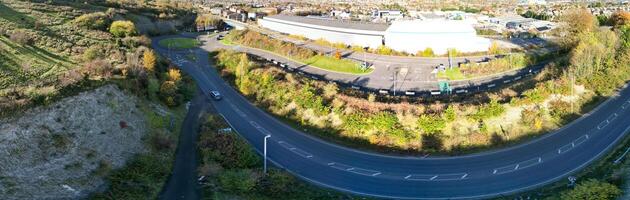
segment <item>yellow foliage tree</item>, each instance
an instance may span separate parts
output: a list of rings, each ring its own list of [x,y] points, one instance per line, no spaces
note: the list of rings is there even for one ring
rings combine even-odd
[[[146,70],[150,72],[154,72],[155,71],[156,59],[157,61],[156,56],[153,50],[146,50],[148,51],[144,51],[143,58],[143,65]]]
[[[181,75],[180,70],[172,68],[170,70],[169,68],[167,75],[168,73],[168,78],[170,81],[177,82],[180,80],[181,80]]]

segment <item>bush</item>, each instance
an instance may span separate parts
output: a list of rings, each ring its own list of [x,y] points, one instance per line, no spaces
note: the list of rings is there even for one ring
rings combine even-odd
[[[125,37],[132,36],[136,34],[136,29],[134,23],[130,21],[114,21],[111,25],[109,30],[111,34],[117,37]]]
[[[220,185],[222,189],[228,192],[237,193],[246,193],[252,191],[256,184],[256,179],[253,173],[249,170],[227,170],[220,174],[218,178]]]
[[[73,20],[73,21],[77,26],[89,29],[98,30],[104,30],[108,27],[111,22],[109,16],[102,12],[97,12],[95,13],[91,13],[82,15]]]
[[[32,45],[33,41],[33,38],[25,31],[21,30],[17,30],[10,34],[9,38],[14,42],[19,44],[22,45]]]
[[[479,121],[490,118],[499,116],[505,112],[505,107],[495,100],[492,100],[489,104],[481,106],[479,108],[477,112],[470,117],[475,120]]]
[[[86,50],[83,54],[83,59],[86,61],[91,61],[97,59],[103,58],[104,56],[102,50],[103,48],[100,46],[92,46]]]
[[[418,119],[418,124],[423,131],[425,133],[430,134],[439,133],[444,129],[446,125],[446,121],[441,117],[433,115],[423,115]]]
[[[597,181],[599,180],[590,179],[586,181],[579,184],[573,189],[569,191],[566,191],[561,194],[561,199],[564,200],[610,200],[615,199],[623,193],[618,187],[609,183]]]
[[[297,184],[299,184],[294,177],[288,174],[278,170],[273,169],[268,171],[268,174],[261,179],[258,184],[257,187],[260,192],[264,194],[267,194],[272,197],[285,197],[296,191],[295,190]]]
[[[239,139],[237,135],[229,134],[216,134],[215,130],[220,127],[215,127],[210,131],[206,129],[200,140],[200,148],[204,151],[211,151],[207,153],[212,156],[211,157],[219,162],[223,167],[230,168],[245,168],[254,167],[259,164],[260,160],[258,156],[245,141]]]

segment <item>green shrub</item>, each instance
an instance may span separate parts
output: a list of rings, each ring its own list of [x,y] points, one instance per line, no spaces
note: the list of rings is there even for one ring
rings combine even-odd
[[[99,59],[104,57],[102,49],[104,49],[100,46],[90,46],[83,54],[83,59],[86,61],[92,61],[96,59]]]
[[[446,121],[442,117],[434,115],[423,115],[419,117],[418,123],[419,127],[423,130],[424,133],[431,134],[440,133],[446,126]]]
[[[114,21],[111,25],[109,30],[111,34],[117,37],[123,37],[134,36],[136,33],[136,29],[134,23],[130,21]]]
[[[108,15],[102,12],[98,12],[94,13],[91,13],[82,15],[73,20],[73,21],[77,26],[89,29],[98,30],[104,30],[108,27],[111,22],[111,20]]]
[[[300,192],[295,190],[297,185],[299,184],[294,177],[288,174],[278,170],[274,169],[269,170],[267,175],[261,178],[257,185],[258,190],[263,194],[267,194],[272,197],[285,197],[291,195],[295,192]]]
[[[253,174],[250,170],[242,169],[237,170],[227,170],[220,174],[218,178],[221,188],[225,191],[238,194],[245,193],[252,191],[256,184],[256,179]]]
[[[471,116],[471,118],[479,121],[482,120],[490,118],[499,116],[505,112],[505,107],[497,101],[493,99],[490,103],[479,107],[477,112]]]
[[[212,159],[217,160],[224,168],[248,168],[258,166],[260,163],[260,158],[251,148],[248,143],[236,137],[239,136],[232,134],[217,134],[214,131],[206,130],[200,140],[200,148],[210,155]],[[211,129],[212,130],[219,129],[217,128],[219,127]]]
[[[616,198],[623,193],[618,187],[609,183],[603,182],[594,179],[590,179],[586,181],[579,184],[572,190],[566,191],[561,194],[561,199],[564,200],[612,200]]]

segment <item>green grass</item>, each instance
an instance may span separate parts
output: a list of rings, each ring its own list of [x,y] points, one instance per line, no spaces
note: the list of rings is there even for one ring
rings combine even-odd
[[[220,43],[227,46],[232,46],[236,44],[230,39],[228,38],[230,37],[224,37],[221,41],[220,39]]]
[[[314,67],[330,71],[346,73],[357,74],[365,74],[369,73],[374,69],[369,68],[365,71],[361,69],[359,63],[352,61],[344,59],[337,59],[327,56],[317,55],[305,60],[301,60],[299,61]]]
[[[446,70],[442,72],[438,72],[437,76],[439,77],[437,78],[445,78],[451,80],[460,80],[469,78],[471,77],[468,77],[461,72],[459,68],[455,68],[451,69],[446,69]]]
[[[159,40],[159,45],[165,47],[173,49],[188,49],[196,47],[200,45],[199,41],[189,38],[171,38],[167,39],[164,39],[160,41]]]
[[[57,55],[40,48],[32,46],[25,46],[15,43],[4,36],[0,36],[0,89],[3,89],[14,86],[28,85],[30,83],[43,79],[57,75],[76,65],[67,58]]]

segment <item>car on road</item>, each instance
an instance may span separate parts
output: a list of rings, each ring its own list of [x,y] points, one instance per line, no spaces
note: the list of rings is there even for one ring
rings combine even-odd
[[[222,98],[221,94],[217,91],[213,90],[214,91],[210,91],[210,93],[209,93],[212,98],[217,101],[222,99]]]

